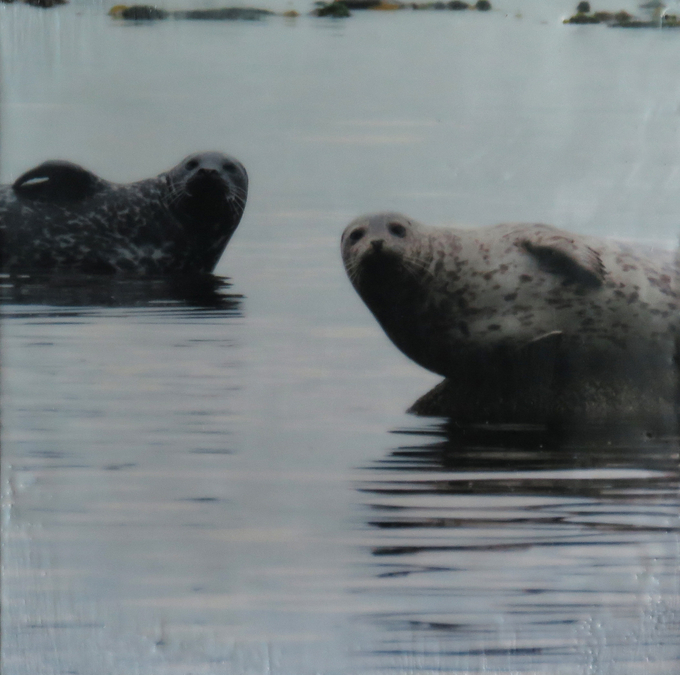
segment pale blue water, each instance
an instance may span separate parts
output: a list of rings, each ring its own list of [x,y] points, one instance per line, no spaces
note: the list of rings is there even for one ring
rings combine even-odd
[[[676,76],[680,33],[563,26],[559,22],[572,3],[507,3],[495,13],[359,14],[344,23],[307,17],[236,23],[119,24],[104,16],[109,4],[76,4],[50,11],[0,4],[2,181],[7,182],[45,158],[71,159],[112,180],[128,181],[158,174],[194,150],[224,150],[244,161],[252,180],[245,216],[217,270],[228,284],[209,288],[71,281],[56,289],[28,283],[8,291],[2,324],[3,580],[2,672],[9,675],[221,673],[295,675],[349,673],[673,673],[679,656],[678,443],[674,420],[547,433],[539,429],[461,430],[405,415],[404,409],[439,379],[408,361],[388,342],[345,278],[338,252],[340,231],[362,211],[397,208],[429,224],[543,221],[578,231],[676,243],[680,197],[680,85]]]

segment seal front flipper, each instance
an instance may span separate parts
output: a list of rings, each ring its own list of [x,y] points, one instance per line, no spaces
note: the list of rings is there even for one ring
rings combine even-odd
[[[11,188],[18,198],[28,200],[46,202],[70,202],[83,200],[92,196],[106,185],[100,178],[78,165],[66,161],[52,160],[44,163],[26,172],[15,181]]]
[[[598,252],[582,242],[554,233],[549,230],[545,232],[539,230],[517,240],[517,245],[535,258],[541,268],[548,272],[564,277],[567,282],[579,284],[591,288],[598,288],[604,281],[605,269]]]

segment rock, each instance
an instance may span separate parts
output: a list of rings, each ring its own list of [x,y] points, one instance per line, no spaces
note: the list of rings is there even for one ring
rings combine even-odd
[[[627,12],[622,10],[614,15],[615,21],[621,24],[632,22],[631,21],[635,18]]]
[[[379,4],[370,8],[371,10],[382,11],[395,11],[400,10],[404,8],[403,4],[399,2],[391,2],[382,0]]]
[[[381,4],[381,0],[342,0],[342,4],[343,4],[350,10],[360,10],[371,9],[375,8]]]
[[[51,8],[60,5],[67,4],[68,0],[22,0],[24,4],[28,4],[35,7],[46,8]]]
[[[574,15],[568,19],[565,19],[563,23],[572,24],[597,24],[602,22],[600,19],[593,15],[583,14],[579,13]]]
[[[275,14],[271,11],[262,9],[246,7],[227,7],[229,8],[208,9],[200,10],[178,11],[172,13],[174,18],[180,19],[197,20],[259,20],[266,16]]]
[[[126,7],[121,11],[119,16],[123,19],[130,20],[158,20],[168,18],[171,14],[167,11],[153,6],[139,5],[135,5]]]
[[[338,0],[327,4],[322,2],[319,7],[311,13],[314,15],[320,17],[343,18],[351,16],[351,14],[346,4]]]
[[[115,18],[122,18],[122,14],[125,9],[127,9],[126,5],[119,4],[115,5],[109,10],[108,15]]]

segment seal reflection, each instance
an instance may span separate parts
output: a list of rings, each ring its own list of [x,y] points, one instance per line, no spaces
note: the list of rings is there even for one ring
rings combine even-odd
[[[95,307],[181,307],[220,310],[240,314],[243,295],[230,293],[232,284],[229,278],[209,274],[175,275],[151,279],[141,279],[116,276],[56,273],[18,275],[0,274],[0,303],[7,305],[40,305],[90,308]]]
[[[670,672],[680,652],[678,621],[678,509],[680,505],[677,430],[661,419],[655,428],[633,422],[626,425],[584,424],[575,429],[525,425],[461,426],[449,422],[393,432],[403,441],[384,458],[368,468],[358,491],[367,498],[366,522],[371,531],[368,590],[382,610],[364,618],[374,631],[359,657],[377,668],[389,660],[407,671],[524,672],[602,672],[612,667],[631,673],[633,668],[657,668],[646,672]]]

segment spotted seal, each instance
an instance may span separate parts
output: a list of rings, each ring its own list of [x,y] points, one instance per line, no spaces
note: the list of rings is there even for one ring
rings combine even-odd
[[[345,228],[341,243],[343,262],[352,284],[394,344],[418,364],[447,378],[410,408],[415,414],[457,416],[489,419],[564,410],[587,412],[615,408],[622,412],[645,405],[651,408],[677,399],[675,359],[679,328],[680,293],[675,283],[674,253],[571,233],[544,224],[504,224],[480,229],[449,229],[428,227],[398,213],[380,213],[357,218]]]
[[[11,185],[0,186],[0,257],[4,272],[64,270],[91,273],[127,272],[137,275],[165,275],[171,273],[205,273],[213,270],[242,216],[247,196],[248,179],[245,168],[236,159],[217,152],[191,154],[174,168],[153,178],[129,184],[112,183],[75,164],[63,161],[48,161],[26,172]]]

